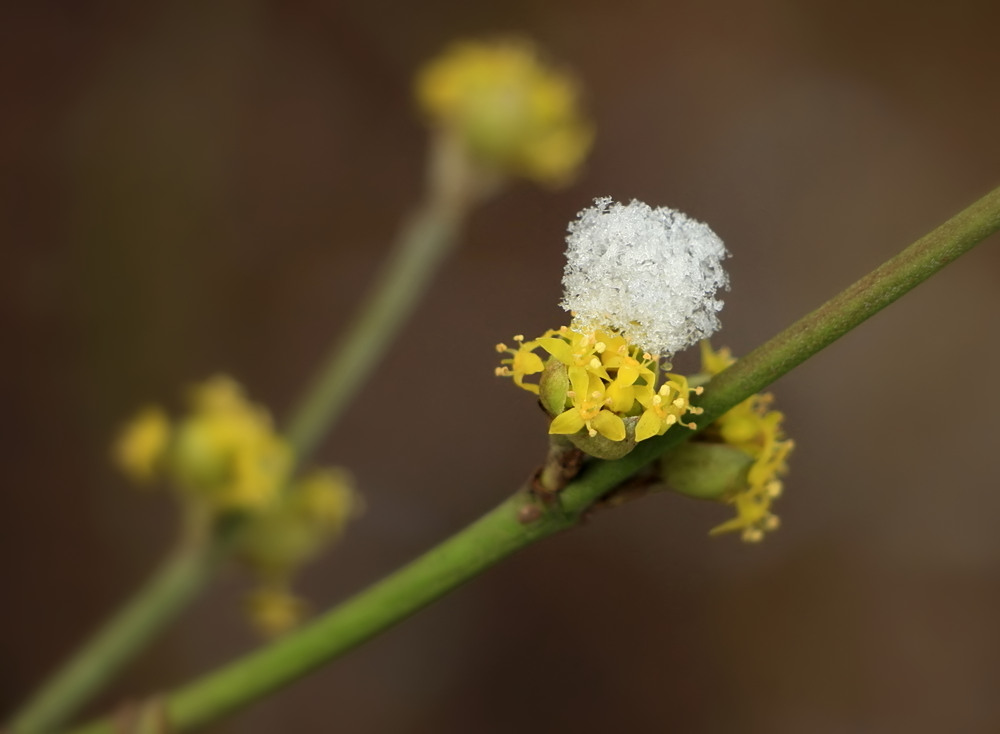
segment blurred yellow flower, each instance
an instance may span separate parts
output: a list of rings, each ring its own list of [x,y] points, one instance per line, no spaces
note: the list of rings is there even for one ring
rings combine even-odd
[[[292,594],[280,585],[264,585],[253,591],[247,599],[247,610],[253,625],[261,635],[268,638],[277,637],[295,627],[305,615],[308,607],[305,602]]]
[[[168,447],[170,436],[170,428],[169,421],[164,411],[157,407],[148,407],[143,410],[125,426],[113,447],[113,458],[118,467],[132,480],[141,483],[149,482],[154,476]]]
[[[577,88],[570,77],[540,64],[530,43],[516,41],[457,43],[421,69],[416,80],[416,94],[419,105],[434,125],[458,139],[469,154],[479,162],[507,173],[523,176],[548,184],[562,184],[572,177],[589,151],[593,138],[593,128],[580,114]]]
[[[343,469],[323,469],[314,472],[297,481],[265,511],[249,516],[235,539],[234,553],[253,570],[261,584],[251,601],[250,612],[252,623],[266,634],[277,634],[295,625],[304,611],[302,604],[287,592],[293,577],[302,566],[340,536],[348,520],[359,512],[361,504],[349,475]]]

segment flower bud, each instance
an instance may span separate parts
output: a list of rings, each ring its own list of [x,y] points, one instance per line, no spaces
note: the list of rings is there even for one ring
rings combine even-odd
[[[666,453],[661,462],[661,476],[675,492],[700,499],[721,500],[746,487],[748,471],[753,463],[753,458],[743,451],[725,444],[701,442],[687,442]]]
[[[567,393],[570,388],[568,372],[566,365],[555,359],[550,359],[542,373],[539,384],[539,398],[542,405],[552,418],[565,411],[567,403]]]

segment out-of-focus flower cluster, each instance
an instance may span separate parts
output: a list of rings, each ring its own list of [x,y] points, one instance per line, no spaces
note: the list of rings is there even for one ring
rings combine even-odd
[[[439,57],[426,64],[417,77],[416,95],[421,108],[433,125],[452,138],[479,164],[502,174],[522,176],[548,184],[561,184],[572,178],[588,152],[593,139],[593,129],[580,113],[577,87],[571,78],[542,64],[531,44],[522,41],[458,42]]]
[[[699,438],[726,444],[746,454],[751,460],[744,481],[734,490],[723,496],[723,501],[734,506],[737,516],[712,529],[711,534],[739,531],[744,541],[755,542],[761,540],[765,532],[778,528],[779,520],[771,511],[772,502],[782,493],[783,485],[780,478],[787,472],[787,459],[794,446],[794,441],[786,438],[782,426],[784,415],[769,408],[773,400],[772,394],[758,393],[743,401],[712,423]],[[701,346],[703,371],[710,376],[716,374],[734,362],[729,350],[724,348],[716,352],[705,340]]]
[[[327,545],[341,534],[348,520],[360,511],[360,502],[350,477],[343,469],[323,469],[311,473],[293,483],[279,498],[269,511],[252,515],[240,529],[235,550],[238,556],[253,569],[260,582],[248,601],[250,614],[257,627],[267,635],[279,634],[294,626],[306,610],[308,605],[290,591],[291,581],[298,569],[325,549]]]
[[[116,463],[134,481],[145,483],[157,478],[166,478],[188,499],[213,512],[236,510],[250,512],[263,510],[271,504],[287,480],[292,463],[291,453],[285,441],[275,433],[270,416],[264,409],[248,401],[239,385],[228,376],[216,376],[190,390],[188,414],[172,426],[165,411],[158,407],[147,407],[126,427],[115,446]]]
[[[168,481],[187,508],[189,521],[196,518],[203,527],[211,527],[215,517],[237,513],[241,519],[233,543],[233,551],[253,568],[261,582],[249,605],[253,622],[267,634],[280,633],[295,623],[306,606],[287,591],[297,569],[340,535],[348,520],[360,506],[350,477],[341,469],[320,470],[293,480],[294,457],[286,441],[275,431],[268,411],[247,400],[239,384],[227,376],[216,376],[191,389],[188,413],[173,425],[163,408],[146,407],[125,427],[114,446],[114,460],[122,471],[137,483],[146,484],[158,479]]]

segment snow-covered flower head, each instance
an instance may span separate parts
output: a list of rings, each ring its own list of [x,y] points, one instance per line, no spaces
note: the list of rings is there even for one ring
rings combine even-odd
[[[654,208],[635,200],[625,206],[607,197],[595,199],[595,206],[582,210],[569,226],[567,262],[563,279],[564,297],[560,305],[574,314],[573,328],[584,333],[610,329],[651,354],[669,356],[714,333],[720,326],[717,314],[724,304],[714,296],[720,288],[728,288],[728,277],[720,262],[729,255],[721,240],[708,226],[668,207]]]

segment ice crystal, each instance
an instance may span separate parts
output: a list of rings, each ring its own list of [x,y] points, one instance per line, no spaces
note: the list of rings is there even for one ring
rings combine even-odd
[[[729,255],[719,237],[706,225],[668,207],[654,208],[635,200],[625,206],[607,197],[595,199],[595,206],[583,210],[569,226],[567,262],[563,279],[564,297],[560,305],[574,314],[574,328],[587,331],[609,328],[653,355],[670,355],[712,334],[720,326],[717,314],[724,304],[714,296],[719,288],[728,288],[728,277],[720,261]]]

